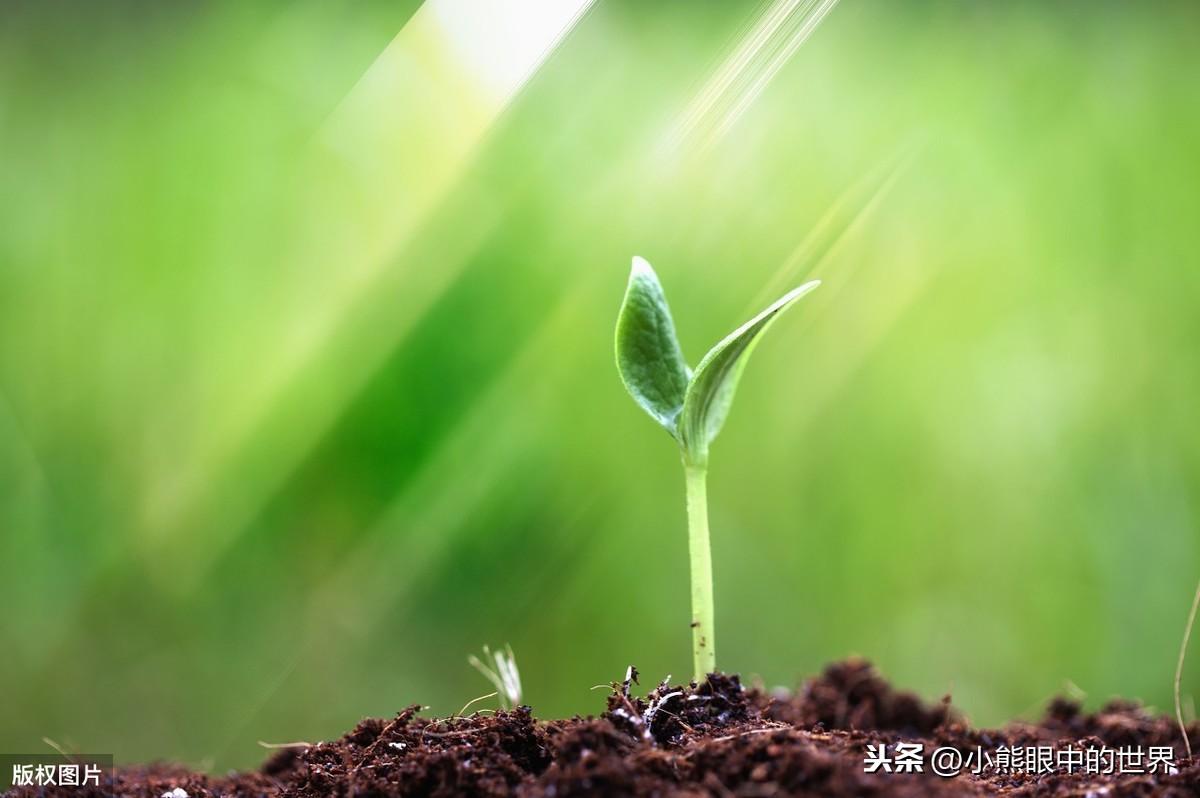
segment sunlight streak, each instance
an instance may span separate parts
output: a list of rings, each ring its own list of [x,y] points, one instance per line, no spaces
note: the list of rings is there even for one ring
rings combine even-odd
[[[775,0],[748,30],[689,103],[687,109],[668,135],[667,148],[677,150],[690,146],[701,152],[711,148],[725,135],[816,29],[839,0]]]
[[[827,286],[826,294],[830,293],[829,288],[836,290],[849,279],[855,267],[845,262],[835,263],[819,275],[812,272],[819,265],[825,264],[847,239],[878,206],[912,162],[915,150],[907,147],[900,150],[842,193],[777,269],[740,315],[748,317],[774,297],[793,286],[813,277],[819,277]]]
[[[419,583],[417,575],[432,572],[463,533],[465,519],[487,503],[489,493],[509,475],[513,463],[544,428],[544,420],[558,398],[558,377],[548,375],[545,366],[567,331],[571,329],[594,289],[586,280],[579,283],[546,318],[539,329],[474,404],[470,412],[440,441],[439,446],[371,527],[357,541],[354,549],[313,593],[309,603],[310,627],[314,634],[335,626],[365,637],[375,631],[384,613],[394,613]],[[519,397],[520,410],[513,412],[514,397]],[[585,535],[584,529],[572,529],[570,534]]]
[[[283,282],[267,308],[273,315],[262,322],[266,351],[246,351],[238,373],[208,410],[213,421],[197,451],[182,459],[169,478],[156,474],[142,514],[147,557],[187,563],[185,585],[194,587],[214,558],[237,537],[265,499],[283,482],[357,392],[467,264],[500,213],[493,198],[479,197],[479,221],[434,264],[409,262],[401,256],[472,163],[490,126],[591,4],[592,0],[429,0],[414,15],[343,100],[318,133],[301,176],[296,218],[297,237],[283,254]],[[321,379],[320,368],[338,364],[338,380]]]

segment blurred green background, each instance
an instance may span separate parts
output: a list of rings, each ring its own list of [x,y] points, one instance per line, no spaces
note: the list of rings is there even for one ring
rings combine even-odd
[[[215,4],[6,2],[0,8],[0,414],[0,751],[43,751],[42,738],[127,761],[172,758],[219,769],[254,765],[267,755],[255,742],[327,739],[414,702],[446,715],[491,689],[465,662],[483,644],[513,644],[529,702],[542,718],[600,711],[604,698],[592,689],[636,663],[649,682],[691,670],[683,482],[675,444],[625,396],[613,364],[611,331],[634,253],[658,268],[691,361],[787,287],[816,276],[826,284],[772,328],[748,369],[709,472],[720,667],[786,686],[853,652],[874,660],[892,681],[933,698],[946,692],[979,725],[1030,714],[1070,681],[1094,704],[1117,693],[1167,708],[1180,636],[1199,571],[1195,497],[1200,486],[1200,194],[1200,15],[1195,4],[842,2],[774,76],[758,62],[708,115],[688,116],[765,5],[599,0],[506,105],[460,105],[422,71],[433,57],[383,75],[380,94],[344,101],[399,31],[421,15],[416,2],[328,2]],[[500,28],[478,31],[477,56],[520,35]],[[1200,691],[1200,651],[1185,673],[1185,693]],[[471,86],[471,68],[449,59],[449,81]]]

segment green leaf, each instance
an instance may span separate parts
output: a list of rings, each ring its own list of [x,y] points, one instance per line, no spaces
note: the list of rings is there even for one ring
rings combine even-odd
[[[677,437],[676,418],[682,408],[690,374],[677,340],[672,319],[662,288],[654,271],[644,259],[634,256],[629,283],[618,318],[616,330],[616,359],[619,372],[625,387],[638,404],[672,435]]]
[[[781,312],[819,285],[821,281],[811,281],[792,290],[717,344],[700,362],[686,389],[676,435],[693,462],[706,461],[708,447],[723,425],[743,369],[760,335],[778,316]]]

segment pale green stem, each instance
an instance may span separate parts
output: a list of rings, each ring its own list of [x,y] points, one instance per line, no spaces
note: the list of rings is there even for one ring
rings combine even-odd
[[[711,554],[707,513],[706,482],[707,462],[692,462],[685,454],[684,461],[686,483],[690,562],[691,570],[692,625],[694,654],[694,676],[697,683],[702,683],[706,675],[715,671],[714,620],[714,605]]]

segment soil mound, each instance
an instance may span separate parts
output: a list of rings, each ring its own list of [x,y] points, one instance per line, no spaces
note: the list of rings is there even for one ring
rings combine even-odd
[[[413,705],[389,720],[367,719],[339,740],[281,750],[267,760],[259,771],[215,777],[172,767],[118,768],[111,782],[94,791],[21,787],[11,795],[159,796],[180,788],[191,798],[215,796],[321,798],[333,796],[517,796],[521,798],[564,798],[568,796],[1019,796],[1200,796],[1200,767],[1184,756],[1182,740],[1173,721],[1128,702],[1112,702],[1097,713],[1086,713],[1073,701],[1055,698],[1038,724],[1016,723],[997,731],[971,729],[946,700],[931,704],[891,687],[867,662],[852,660],[835,664],[792,694],[770,694],[743,686],[737,676],[714,674],[698,685],[659,685],[642,697],[635,694],[637,675],[632,667],[624,683],[616,683],[600,716],[538,722],[527,708],[440,719],[421,717]]]

